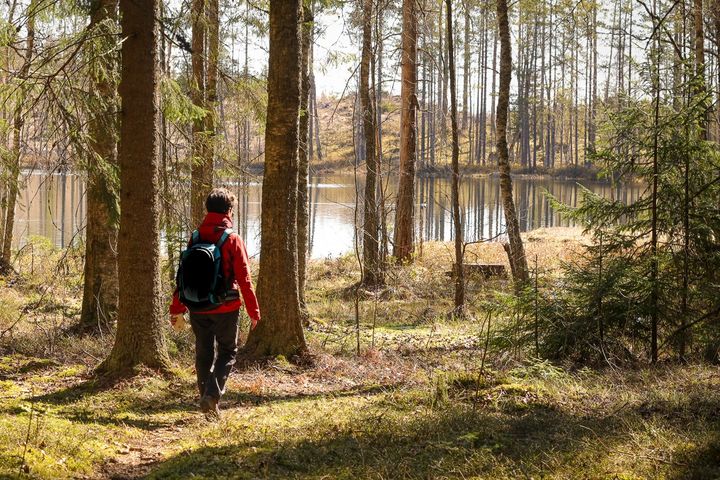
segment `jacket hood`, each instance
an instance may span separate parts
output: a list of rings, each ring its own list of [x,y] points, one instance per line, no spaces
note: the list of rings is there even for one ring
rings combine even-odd
[[[219,227],[223,229],[228,228],[232,228],[233,224],[231,218],[227,214],[210,212],[206,214],[206,215],[200,227],[202,229],[207,229],[212,228],[214,229]]]

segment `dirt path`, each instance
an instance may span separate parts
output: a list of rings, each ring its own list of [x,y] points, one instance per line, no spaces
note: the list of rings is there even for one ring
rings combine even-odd
[[[99,475],[90,478],[99,479],[107,479],[118,480],[142,478],[150,472],[154,466],[161,462],[165,457],[169,446],[185,437],[193,431],[192,427],[203,421],[198,412],[197,418],[189,418],[178,421],[173,425],[146,432],[143,436],[125,443],[118,443],[118,455],[112,458],[99,469]]]

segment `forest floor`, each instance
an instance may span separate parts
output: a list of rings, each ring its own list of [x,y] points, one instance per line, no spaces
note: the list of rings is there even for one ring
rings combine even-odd
[[[447,276],[453,251],[447,244],[427,244],[414,266],[393,269],[388,277],[389,288],[378,294],[361,292],[360,356],[355,351],[357,342],[353,304],[357,267],[353,256],[310,262],[308,301],[314,319],[306,334],[315,356],[315,365],[298,367],[279,357],[268,365],[243,368],[231,376],[220,422],[207,422],[196,408],[191,332],[168,332],[168,342],[176,369],[169,376],[143,370],[137,377],[111,385],[99,384],[90,373],[109,348],[112,336],[80,337],[66,335],[64,327],[76,317],[79,286],[74,271],[79,264],[73,253],[54,251],[46,245],[35,248],[41,258],[0,291],[0,386],[0,478],[328,478],[561,478],[565,479],[720,478],[720,371],[716,366],[664,364],[653,367],[587,369],[535,360],[517,349],[485,349],[488,316],[474,315],[493,293],[507,289],[506,280],[470,282],[470,317],[461,321],[448,316],[452,294]],[[529,255],[547,275],[556,272],[561,262],[571,259],[582,239],[575,229],[545,229],[525,235]],[[469,246],[471,261],[504,262],[502,248],[494,243]],[[35,277],[54,274],[57,280],[50,291]],[[492,332],[503,322],[495,317]]]

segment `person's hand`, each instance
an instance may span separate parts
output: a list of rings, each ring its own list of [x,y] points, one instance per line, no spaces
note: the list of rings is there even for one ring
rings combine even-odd
[[[184,314],[172,314],[170,317],[170,322],[172,327],[177,329],[179,325],[182,325],[184,321]]]

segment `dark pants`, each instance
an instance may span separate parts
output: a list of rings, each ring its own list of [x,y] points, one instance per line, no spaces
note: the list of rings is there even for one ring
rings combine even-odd
[[[234,364],[237,351],[239,309],[233,312],[212,314],[190,313],[190,321],[196,340],[196,363],[197,381],[200,395],[208,395],[218,399],[224,392],[226,381]],[[215,347],[217,343],[217,353]]]

